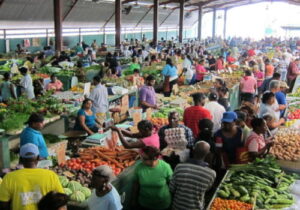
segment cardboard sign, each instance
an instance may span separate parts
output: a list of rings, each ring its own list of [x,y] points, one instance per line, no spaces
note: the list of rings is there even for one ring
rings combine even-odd
[[[90,93],[91,84],[89,81],[88,83],[84,83],[84,90],[83,94],[88,96]]]
[[[142,119],[142,113],[138,112],[134,112],[136,113],[133,113],[133,120],[135,127]]]
[[[152,118],[152,109],[150,108],[149,107],[146,111],[146,118],[147,120],[151,120]]]

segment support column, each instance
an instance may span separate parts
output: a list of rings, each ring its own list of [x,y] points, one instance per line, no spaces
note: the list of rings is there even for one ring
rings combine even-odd
[[[62,51],[62,42],[63,44],[62,35],[62,4],[62,0],[54,0],[54,17],[55,35],[55,49],[58,51]]]
[[[179,42],[182,43],[183,41],[183,26],[184,10],[184,0],[180,0],[180,8],[179,13],[180,11],[179,20]]]
[[[202,35],[202,6],[199,6],[198,15],[198,40],[201,41]]]
[[[50,29],[46,29],[46,45],[49,46],[50,44],[49,30]]]
[[[81,44],[83,40],[82,31],[80,27],[79,29],[79,43]]]
[[[226,35],[227,23],[227,10],[229,9],[225,8],[224,11],[224,19],[223,34],[223,39],[226,39]]]
[[[156,46],[158,42],[158,27],[159,15],[158,11],[159,5],[159,0],[153,0],[153,44]]]
[[[122,4],[121,0],[115,0],[115,47],[118,49],[120,49],[121,41],[121,4]]]
[[[213,19],[212,34],[212,38],[214,39],[216,35],[216,8],[214,8],[213,11]]]
[[[7,40],[6,29],[4,29],[3,32],[4,38],[3,36],[5,43],[5,52],[8,53],[10,52],[10,42],[8,38]]]

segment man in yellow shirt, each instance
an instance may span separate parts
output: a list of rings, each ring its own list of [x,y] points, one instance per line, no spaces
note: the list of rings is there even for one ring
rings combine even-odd
[[[3,178],[3,182],[0,186],[0,210],[38,210],[37,205],[40,199],[50,191],[64,192],[57,175],[53,172],[49,170],[36,168],[38,163],[39,155],[39,151],[37,146],[33,144],[29,143],[22,146],[20,150],[20,160],[24,167],[25,168],[9,173]]]

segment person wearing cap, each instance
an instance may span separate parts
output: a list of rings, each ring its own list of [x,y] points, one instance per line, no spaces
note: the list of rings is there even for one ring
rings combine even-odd
[[[34,144],[38,147],[39,151],[39,157],[45,160],[48,156],[48,152],[46,143],[42,134],[40,131],[43,129],[44,125],[44,119],[42,115],[36,113],[32,113],[26,123],[28,125],[22,132],[20,136],[20,146],[22,146],[28,143],[30,143]]]
[[[215,92],[211,92],[209,95],[209,102],[203,107],[205,108],[210,111],[210,112],[212,116],[212,120],[214,125],[213,130],[214,133],[221,128],[221,120],[223,116],[223,113],[226,111],[224,107],[217,102],[218,98],[218,96]]]
[[[194,103],[194,106],[191,106],[185,109],[183,119],[185,127],[186,126],[190,128],[193,132],[194,138],[197,138],[200,130],[198,124],[199,126],[199,121],[203,119],[213,119],[209,110],[203,107],[205,103],[205,95],[202,93],[196,93],[192,95]]]
[[[222,126],[220,130],[219,130],[215,133],[214,137],[216,148],[216,153],[218,157],[219,163],[223,163],[226,164],[219,167],[226,168],[227,168],[229,164],[233,164],[236,163],[236,152],[238,148],[243,146],[242,137],[242,130],[238,127],[236,125],[237,116],[235,112],[229,111],[223,114],[222,122]]]
[[[111,182],[115,177],[113,171],[110,167],[106,165],[102,165],[94,169],[92,173],[92,179],[91,184],[94,189],[93,188],[92,194],[88,200],[87,199],[87,204],[89,208],[89,210],[121,210],[122,206],[120,196],[115,188],[111,183]]]
[[[146,109],[151,108],[156,109],[158,108],[156,100],[156,94],[154,88],[155,80],[154,76],[150,75],[146,78],[145,84],[142,88],[141,86],[139,93],[140,105],[142,107],[143,111],[146,111]]]
[[[37,146],[31,143],[27,143],[20,148],[20,162],[23,164],[24,168],[19,170],[14,171],[9,173],[4,176],[3,181],[0,186],[0,209],[3,210],[37,210],[38,208],[37,204],[44,195],[51,191],[55,191],[60,193],[64,193],[64,192],[57,175],[51,170],[36,168],[39,160],[39,150]]]

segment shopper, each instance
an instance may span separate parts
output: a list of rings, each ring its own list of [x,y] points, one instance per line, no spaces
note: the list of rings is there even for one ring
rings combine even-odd
[[[285,94],[280,91],[281,81],[275,80],[273,80],[270,84],[270,91],[274,93],[276,98],[275,102],[273,106],[273,108],[276,112],[278,111],[280,112],[280,116],[283,116],[284,113],[286,108],[287,108],[287,103]]]
[[[251,161],[255,160],[256,157],[261,158],[265,156],[269,151],[270,147],[275,143],[269,140],[271,139],[266,140],[264,136],[268,130],[267,125],[264,119],[262,118],[254,118],[251,123],[253,131],[247,139],[245,145],[248,150],[249,154],[249,160]]]
[[[186,125],[179,124],[179,116],[178,112],[174,111],[169,113],[168,120],[169,124],[164,126],[160,128],[158,133],[160,141],[160,150],[162,150],[168,146],[169,144],[169,146],[177,148],[182,147],[183,141],[186,146],[186,147],[191,149],[193,147],[194,143],[194,137],[191,129],[185,126]],[[183,135],[181,135],[177,138],[172,135],[173,134],[168,131],[176,129],[182,129]]]
[[[158,134],[153,130],[153,125],[150,121],[146,120],[143,120],[139,122],[137,126],[139,131],[138,133],[133,133],[129,131],[120,129],[115,126],[110,127],[112,130],[117,132],[121,142],[122,142],[123,146],[128,149],[137,148],[142,148],[146,146],[152,146],[159,149],[160,147],[160,143]],[[125,139],[124,136],[127,137],[139,139],[136,141],[132,141],[130,142]]]
[[[82,105],[81,109],[77,112],[77,116],[74,128],[74,130],[84,131],[88,133],[88,135],[91,135],[98,132],[99,128],[102,128],[101,123],[97,118],[95,114],[92,110],[92,100],[90,99],[85,99],[82,104]]]
[[[224,107],[226,111],[229,111],[230,107],[230,105],[228,101],[228,98],[226,96],[228,92],[228,88],[225,86],[221,87],[220,86],[217,90],[218,98],[218,103]]]
[[[270,115],[272,118],[273,119],[271,127],[272,133],[275,134],[277,130],[278,127],[285,122],[284,118],[280,118],[280,113],[278,108],[278,110],[274,110],[273,106],[274,106],[276,100],[275,95],[274,93],[270,92],[265,92],[262,98],[262,102],[260,108],[259,117],[262,118],[266,115]]]
[[[52,191],[51,191],[48,193],[39,201],[38,206],[38,210],[67,210],[67,204],[69,200],[69,197],[65,194]]]
[[[245,143],[246,141],[246,140],[250,134],[251,133],[251,129],[246,125],[247,117],[247,113],[246,113],[242,111],[235,111],[235,112],[237,115],[236,125],[240,128],[242,129],[242,142]]]
[[[202,59],[200,60],[199,60],[196,66],[196,83],[199,82],[203,81],[205,73],[206,75],[207,73],[207,71],[204,66],[205,62],[206,61]]]
[[[170,97],[171,93],[172,93],[173,87],[177,82],[178,78],[177,70],[176,65],[175,67],[171,59],[172,58],[167,58],[165,67],[163,68],[162,73],[162,74],[164,78],[164,82],[163,86],[164,90],[163,90],[165,98],[166,97]]]
[[[245,76],[240,80],[240,95],[242,103],[244,101],[253,102],[253,99],[256,92],[257,87],[257,83],[256,79],[252,76],[252,74],[250,70],[246,70],[245,72]]]
[[[193,158],[188,160],[186,163],[181,163],[175,168],[173,176],[170,183],[170,189],[173,198],[172,207],[173,210],[181,210],[185,209],[194,210],[198,210],[205,209],[205,204],[204,200],[205,194],[212,186],[216,177],[216,172],[208,167],[208,165],[205,161],[206,156],[210,153],[210,145],[206,142],[200,141],[195,144],[193,154]]]
[[[263,72],[260,70],[258,65],[254,65],[253,68],[253,73],[255,78],[257,82],[257,87],[259,90],[262,85],[264,80],[264,72]]]
[[[138,62],[138,58],[137,57],[133,57],[132,59],[132,63],[130,64],[129,68],[132,72],[136,69],[140,70],[141,68],[140,64]]]
[[[52,90],[56,91],[54,92],[61,91],[63,90],[63,83],[59,80],[58,80],[56,75],[54,74],[52,74],[50,78],[51,79],[50,83],[47,84],[46,89],[47,91]]]
[[[146,78],[145,85],[139,89],[139,96],[140,104],[143,110],[144,111],[145,111],[149,108],[158,109],[158,107],[156,103],[156,94],[153,86],[155,85],[155,80],[154,76],[150,75]]]
[[[48,156],[48,152],[46,143],[42,134],[40,131],[43,129],[44,125],[44,119],[42,115],[36,113],[32,113],[26,123],[28,125],[22,132],[20,136],[20,145],[21,147],[26,144],[31,143],[37,146],[39,150],[39,157],[45,160]]]
[[[91,196],[90,197],[87,201],[88,206],[90,210],[101,210],[99,209],[108,210],[121,210],[122,208],[121,200],[120,196],[115,188],[111,183],[115,177],[112,170],[109,166],[105,165],[103,165],[94,169],[92,173],[92,180],[91,184],[94,189]]]
[[[298,58],[296,59],[289,64],[287,74],[287,78],[288,84],[290,87],[290,92],[292,92],[294,85],[295,82],[298,75],[300,75],[299,65],[300,63],[300,58]]]
[[[55,191],[60,193],[64,192],[57,175],[51,170],[41,169],[37,168],[39,157],[39,149],[35,144],[28,143],[21,146],[20,153],[20,161],[23,165],[24,169],[17,170],[6,174],[0,186],[0,209],[3,210],[39,210],[37,205],[40,199],[50,191]]]
[[[154,147],[148,146],[143,148],[141,153],[142,161],[138,164],[136,166],[134,173],[134,185],[132,195],[133,195],[132,200],[134,208],[132,209],[145,210],[166,210],[170,208],[171,202],[171,196],[168,185],[171,179],[173,173],[170,165],[163,161],[164,160],[159,160],[160,153],[158,149]]]
[[[100,76],[95,76],[93,79],[93,83],[95,86],[88,98],[92,100],[93,104],[92,105],[92,109],[93,111],[96,115],[99,121],[100,122],[104,122],[104,121],[106,118],[106,114],[108,111],[109,106],[108,97],[108,93],[107,88],[103,85],[101,84],[101,80]]]
[[[11,76],[9,72],[6,72],[4,75],[4,79],[2,83],[0,85],[0,95],[2,99],[3,100],[1,101],[6,103],[9,99],[13,98],[15,99],[17,98],[16,94],[16,90],[14,85],[11,81]]]
[[[236,126],[236,124],[237,116],[235,112],[228,111],[230,112],[224,112],[222,122],[222,126],[220,130],[216,132],[214,136],[216,148],[216,154],[221,162],[219,163],[225,163],[221,165],[220,166],[220,167],[225,168],[227,168],[229,164],[234,164],[237,160],[236,155],[237,149],[243,146],[242,137],[242,130]]]
[[[205,95],[202,93],[197,93],[192,95],[194,103],[194,106],[189,107],[185,109],[183,119],[185,126],[189,127],[193,132],[194,138],[197,138],[199,134],[199,126],[198,128],[199,121],[206,118],[207,119],[212,119],[211,113],[207,109],[203,107],[205,103]]]
[[[262,94],[266,91],[268,91],[270,86],[271,81],[276,80],[280,80],[281,76],[280,73],[275,72],[273,75],[273,77],[268,79],[265,79],[261,87],[261,89],[260,89]]]
[[[29,99],[34,99],[35,97],[33,85],[32,79],[28,72],[28,69],[24,67],[23,67],[19,69],[19,70],[23,76],[21,79],[20,84],[22,89],[22,93]]]
[[[272,77],[274,73],[274,69],[275,69],[273,65],[271,63],[269,59],[266,59],[265,62],[265,78],[268,79],[272,78]]]
[[[221,120],[223,116],[223,113],[226,111],[224,107],[217,102],[218,98],[218,96],[215,92],[211,92],[209,95],[209,102],[203,107],[205,108],[210,111],[210,112],[212,116],[212,121],[214,125],[213,127],[213,131],[214,133],[221,128]]]
[[[191,83],[194,73],[193,68],[192,70],[192,65],[193,63],[191,58],[190,55],[186,55],[184,58],[183,67],[185,78],[185,84],[188,85]]]

